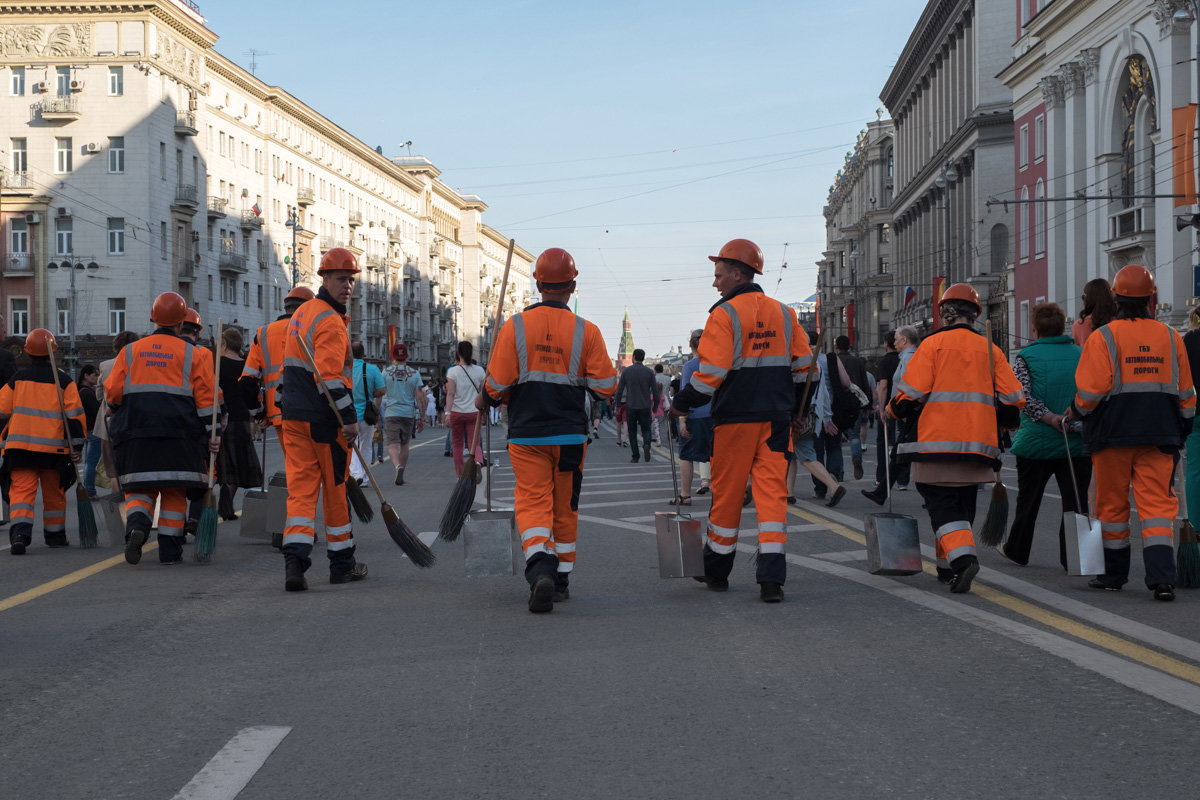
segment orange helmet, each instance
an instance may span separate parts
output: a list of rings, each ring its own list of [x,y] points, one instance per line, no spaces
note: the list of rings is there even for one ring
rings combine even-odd
[[[753,242],[747,239],[735,239],[729,241],[722,247],[717,256],[709,256],[709,260],[715,262],[722,260],[735,261],[745,264],[757,274],[763,274],[764,257],[761,249]]]
[[[318,271],[319,275],[334,271],[350,271],[356,273],[360,272],[356,256],[348,248],[331,248],[322,257]]]
[[[48,356],[51,349],[57,352],[58,348],[54,335],[48,330],[44,328],[37,328],[30,332],[26,339],[24,346],[25,352],[32,356]]]
[[[952,300],[956,300],[968,303],[974,306],[977,313],[982,313],[982,308],[979,296],[976,290],[967,283],[956,283],[945,290],[940,301]]]
[[[548,248],[536,260],[533,275],[534,279],[540,282],[553,284],[570,282],[576,278],[578,274],[573,258],[566,250],[559,248]]]
[[[314,292],[306,286],[296,286],[285,296],[285,305],[290,301],[297,301],[302,303],[315,298]]]
[[[176,292],[169,291],[161,294],[156,298],[152,306],[150,317],[152,322],[161,327],[173,327],[183,322],[188,308],[184,298]]]
[[[183,323],[195,326],[197,328],[203,329],[203,325],[201,317],[195,309],[189,307],[186,310],[184,316]]]
[[[1153,277],[1146,267],[1136,264],[1129,264],[1119,270],[1112,283],[1112,290],[1114,295],[1125,298],[1148,298],[1156,292],[1156,286]]]

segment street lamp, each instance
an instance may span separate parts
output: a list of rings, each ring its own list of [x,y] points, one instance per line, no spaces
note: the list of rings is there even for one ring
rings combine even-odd
[[[69,332],[71,372],[72,378],[76,378],[76,372],[78,359],[76,349],[76,271],[81,272],[86,269],[93,273],[99,269],[99,265],[94,261],[89,262],[86,266],[81,262],[73,264],[68,260],[61,263],[49,262],[46,267],[48,272],[56,272],[60,267],[69,271],[69,285],[70,309]]]
[[[954,283],[951,279],[951,258],[950,211],[948,192],[950,186],[958,180],[958,173],[950,163],[946,162],[944,169],[934,180],[934,184],[940,189],[943,201],[944,217],[944,277],[948,283]]]
[[[292,277],[292,284],[294,289],[298,284],[298,271],[296,251],[296,233],[305,231],[300,222],[297,209],[291,209],[287,220],[284,225],[291,229],[292,235],[291,257]]]

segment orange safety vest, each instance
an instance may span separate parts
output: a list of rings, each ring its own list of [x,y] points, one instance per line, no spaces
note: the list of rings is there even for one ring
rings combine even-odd
[[[276,426],[280,423],[281,415],[276,396],[281,384],[286,336],[290,317],[284,316],[258,329],[249,350],[242,375],[242,381],[248,397],[258,397],[261,390],[261,400],[267,421]],[[258,411],[256,405],[251,411]]]
[[[585,389],[603,397],[610,397],[616,389],[616,374],[599,329],[592,323],[572,313],[565,304],[548,301],[535,304],[506,321],[499,332],[489,363],[485,387],[489,401],[494,405],[509,400],[509,439],[581,434],[586,436],[588,419],[585,409]]]
[[[281,392],[278,396],[282,419],[341,426],[356,423],[357,416],[353,401],[352,358],[346,317],[343,309],[322,286],[317,297],[302,304],[289,320],[284,348]],[[324,394],[316,384],[313,372],[304,356],[300,343],[301,337],[306,344],[319,370],[319,378],[330,391],[338,411],[335,418]]]
[[[901,378],[896,381],[896,393],[891,406],[898,417],[907,417],[914,403],[920,404],[916,441],[899,443],[896,449],[901,461],[977,461],[998,469],[1000,452],[998,434],[997,403],[1020,409],[1025,402],[1022,386],[1001,350],[969,325],[956,325],[939,330],[924,340],[913,354]],[[989,347],[995,376],[989,373]]]
[[[64,433],[58,395],[54,386],[50,363],[35,363],[17,373],[9,383],[0,388],[0,417],[8,419],[3,446],[4,457],[11,459],[15,450],[67,456],[71,449],[83,448],[86,435],[86,419],[77,387],[66,373],[58,370],[58,379],[63,391],[63,402],[69,420],[72,424],[70,449]]]
[[[1086,340],[1075,375],[1077,392],[1072,405],[1084,422],[1084,441],[1091,453],[1112,446],[1135,446],[1152,445],[1178,447],[1184,441],[1186,421],[1195,417],[1196,395],[1186,350],[1179,333],[1164,323],[1150,319],[1117,319],[1102,327]]]
[[[681,410],[689,410],[712,400],[711,413],[715,425],[730,423],[789,420],[796,405],[796,387],[815,366],[807,335],[798,322],[794,309],[781,302],[766,296],[758,284],[746,283],[737,287],[711,308],[697,351],[700,363],[692,374],[690,385],[682,388],[674,403]]]

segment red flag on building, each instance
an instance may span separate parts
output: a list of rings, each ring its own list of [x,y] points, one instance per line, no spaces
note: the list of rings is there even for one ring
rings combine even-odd
[[[1197,195],[1195,173],[1195,145],[1197,104],[1189,104],[1172,110],[1173,140],[1173,178],[1175,199],[1174,208],[1197,203]]]
[[[855,330],[855,303],[851,302],[846,307],[846,317],[848,337],[850,344],[854,346],[856,337]]]

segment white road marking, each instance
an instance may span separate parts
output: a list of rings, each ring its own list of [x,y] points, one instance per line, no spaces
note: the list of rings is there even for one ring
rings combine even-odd
[[[213,757],[172,800],[234,800],[247,785],[290,731],[291,727],[267,726],[245,728],[237,734]]]
[[[849,562],[867,560],[867,551],[864,549],[825,553],[812,555],[811,557],[836,562]]]

